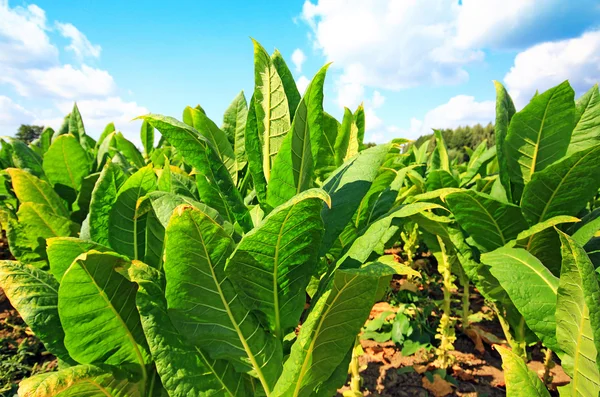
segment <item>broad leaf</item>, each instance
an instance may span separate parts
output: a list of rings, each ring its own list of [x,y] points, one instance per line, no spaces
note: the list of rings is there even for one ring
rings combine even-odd
[[[225,133],[233,147],[236,161],[236,168],[238,172],[242,171],[246,166],[248,159],[245,147],[245,132],[248,113],[248,106],[243,91],[241,91],[226,110],[223,117],[222,129]]]
[[[250,101],[246,125],[245,132],[245,150],[247,151],[248,161],[248,170],[250,173],[254,182],[254,186],[258,200],[263,210],[267,208],[267,183],[263,169],[263,152],[257,123],[255,107],[255,96],[253,95]]]
[[[288,103],[289,109],[289,113],[291,118],[295,117],[297,107],[301,100],[301,96],[296,85],[296,83],[293,76],[280,52],[276,49],[271,57],[272,62],[278,74],[281,79]]]
[[[576,101],[576,122],[575,127],[572,133],[571,140],[567,151],[567,155],[583,150],[587,149],[593,146],[600,144],[600,92],[597,83],[586,93]]]
[[[575,111],[574,92],[567,81],[537,96],[522,110],[513,116],[509,126],[505,144],[505,153],[511,180],[520,185],[528,183],[532,178],[534,172],[539,172],[566,154],[574,124]]]
[[[154,127],[150,125],[147,121],[143,121],[140,132],[140,136],[144,150],[145,157],[148,159],[154,148]]]
[[[27,171],[36,176],[41,178],[44,175],[43,168],[42,158],[23,142],[12,138],[10,141],[12,148],[12,164],[16,167],[22,170]]]
[[[522,358],[504,346],[499,345],[495,345],[496,350],[502,355],[502,366],[506,380],[506,385],[507,395],[518,397],[551,397],[543,383],[535,373],[529,369]]]
[[[18,199],[22,204],[27,202],[45,205],[52,209],[52,212],[57,215],[68,216],[68,212],[63,201],[56,193],[48,183],[27,172],[20,169],[10,168],[7,171],[11,179],[13,190]]]
[[[107,252],[111,250],[110,248],[104,246],[91,241],[88,241],[72,237],[55,237],[47,239],[47,253],[50,266],[50,271],[56,280],[60,282],[64,274],[68,269],[76,258],[85,253],[92,250],[103,252]]]
[[[533,175],[531,182],[526,185],[521,201],[522,210],[524,215],[531,225],[538,223],[559,215],[576,215],[596,193],[600,187],[600,145],[576,153],[564,159]]]
[[[126,177],[120,167],[113,162],[109,162],[104,167],[100,175],[92,193],[89,212],[90,236],[91,240],[106,246],[110,246],[109,235],[109,223],[110,214],[117,198],[117,194],[120,188],[125,181]]]
[[[78,141],[73,135],[67,134],[61,136],[53,142],[43,159],[43,165],[44,171],[49,181],[53,184],[55,189],[60,192],[64,191],[63,197],[68,197],[70,202],[75,201],[76,195],[80,190],[82,184],[83,178],[89,174],[89,160],[87,154]]]
[[[321,141],[318,144],[318,154],[316,159],[315,168],[316,175],[322,180],[326,179],[330,172],[332,172],[335,168],[336,163],[335,158],[335,144],[340,124],[334,117],[323,111],[323,120]]]
[[[494,81],[496,92],[496,106],[495,135],[496,148],[499,168],[500,180],[508,196],[509,201],[512,201],[512,192],[510,184],[510,178],[505,146],[510,122],[516,111],[512,99],[502,84],[497,81]]]
[[[244,236],[228,261],[226,269],[227,277],[232,281],[246,306],[250,309],[261,313],[264,317],[264,322],[275,335],[281,338],[297,326],[306,301],[304,291],[316,269],[318,249],[322,236],[323,225],[320,214],[323,202],[329,203],[330,198],[320,189],[311,189],[293,197],[291,200],[276,208],[263,220],[262,224]]]

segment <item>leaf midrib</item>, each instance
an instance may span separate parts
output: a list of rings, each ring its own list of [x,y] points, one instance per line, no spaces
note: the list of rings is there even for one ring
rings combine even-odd
[[[537,135],[537,139],[534,152],[532,159],[532,164],[531,166],[528,180],[530,180],[535,171],[538,153],[539,153],[539,146],[543,130],[547,116],[547,114],[550,104],[552,101],[558,90],[552,92],[550,97],[546,103],[543,116],[541,120],[541,124]]]

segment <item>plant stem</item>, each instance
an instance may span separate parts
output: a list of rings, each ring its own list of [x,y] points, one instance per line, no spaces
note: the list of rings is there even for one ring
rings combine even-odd
[[[513,338],[512,334],[510,330],[510,326],[504,314],[500,312],[496,305],[490,302],[488,303],[493,309],[496,315],[503,330],[506,339],[512,349],[514,353],[526,359],[526,354],[524,338],[522,336],[524,329],[520,331],[514,332],[517,336]],[[524,328],[524,320],[522,324]]]
[[[351,372],[350,387],[351,391],[356,395],[362,395],[361,391],[362,379],[359,372],[359,349],[361,348],[360,343],[359,337],[357,335],[355,342],[352,353],[352,358],[350,364],[350,374]]]
[[[447,255],[445,244],[442,239],[438,236],[438,240],[441,250],[441,255],[438,261],[438,270],[443,279],[443,286],[444,300],[442,309],[443,313],[437,331],[436,338],[440,340],[440,345],[437,351],[438,361],[440,368],[444,369],[449,367],[452,363],[453,357],[449,355],[449,351],[454,349],[453,343],[456,339],[453,324],[451,317],[451,292],[454,287],[453,281],[453,276],[451,272],[451,265]]]
[[[543,377],[542,379],[545,386],[548,387],[552,381],[552,377],[550,374],[550,370],[554,367],[554,363],[552,357],[552,352],[551,350],[547,348],[545,353],[544,364],[544,372]]]

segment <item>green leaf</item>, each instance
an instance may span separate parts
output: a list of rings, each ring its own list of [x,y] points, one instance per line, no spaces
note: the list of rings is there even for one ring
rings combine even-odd
[[[149,361],[148,349],[135,304],[136,284],[129,281],[114,270],[129,263],[124,257],[114,254],[91,251],[78,257],[69,268],[62,278],[59,289],[58,310],[65,334],[65,345],[71,356],[77,361],[83,364],[103,363],[108,365],[121,366],[127,365],[141,375],[143,380],[147,380],[146,365]]]
[[[289,107],[289,113],[291,117],[295,117],[296,111],[301,99],[301,97],[292,74],[280,52],[276,49],[271,57],[272,62],[278,74],[281,79],[288,103]]]
[[[136,259],[143,260],[145,248],[145,235],[146,217],[139,213],[139,200],[147,194],[157,189],[156,176],[151,164],[139,170],[125,181],[118,191],[115,202],[110,211],[109,218],[109,238],[110,246],[118,252],[127,256],[132,259]]]
[[[58,315],[58,293],[59,283],[48,273],[32,266],[13,261],[0,261],[0,285],[12,305],[35,334],[43,342],[46,349],[67,363],[74,364],[63,343],[64,333]]]
[[[498,201],[487,195],[470,190],[465,190],[460,192],[452,193],[446,196],[445,200],[460,226],[480,245],[489,251],[503,246],[527,228],[527,223],[522,215],[518,206]]]
[[[216,124],[206,116],[206,114],[196,109],[187,106],[183,113],[183,121],[197,131],[211,143],[218,157],[228,170],[234,184],[237,184],[237,172],[235,154],[226,134],[218,128]]]
[[[226,273],[240,294],[244,303],[249,309],[260,312],[265,318],[262,322],[268,324],[270,330],[281,339],[298,325],[306,301],[305,290],[316,269],[318,249],[322,236],[323,225],[320,214],[324,202],[329,203],[329,196],[321,189],[311,189],[295,196],[287,202],[276,208],[263,220],[262,224],[244,236],[227,263]]]
[[[600,290],[594,268],[583,248],[566,234],[559,232],[561,242],[562,266],[557,301],[556,318],[557,322],[556,333],[559,345],[564,353],[560,357],[563,368],[572,378],[569,388],[572,395],[587,396],[597,396],[600,390],[600,376],[599,372],[600,364]]]
[[[248,114],[248,106],[243,91],[241,91],[226,110],[223,117],[222,129],[227,136],[234,149],[236,164],[236,168],[238,172],[242,171],[246,166],[248,159],[245,147],[245,133]]]
[[[526,185],[521,202],[522,210],[525,217],[531,225],[538,223],[559,215],[576,215],[596,193],[600,187],[600,145],[578,152],[564,159],[533,175],[531,182]]]
[[[50,271],[56,280],[61,281],[64,274],[68,269],[76,258],[85,253],[92,250],[103,252],[111,251],[111,249],[102,245],[93,242],[71,237],[55,237],[47,239],[47,253],[50,266]]]
[[[103,142],[106,138],[108,136],[112,133],[116,131],[116,130],[115,126],[113,122],[110,122],[105,128],[99,138],[96,145],[96,148],[99,148]]]
[[[472,181],[473,179],[480,171],[484,167],[495,159],[497,158],[497,154],[496,145],[486,150],[480,155],[475,158],[472,158],[468,166],[467,172],[462,176],[461,181],[461,186],[465,185]],[[483,141],[481,146],[484,150],[487,146],[487,142]]]
[[[45,154],[50,146],[52,141],[52,137],[54,133],[54,130],[50,127],[45,127],[40,137],[40,145],[42,150],[42,154]]]
[[[208,357],[207,353],[188,343],[172,324],[168,314],[167,302],[165,298],[165,280],[162,273],[140,262],[134,261],[128,272],[131,279],[139,285],[136,297],[136,302],[141,318],[141,322],[157,371],[161,378],[163,385],[170,395],[179,397],[196,396],[204,397],[221,395],[234,397],[247,395],[245,388],[243,375],[235,371],[233,367],[229,362],[222,360],[213,360]]]
[[[428,191],[436,190],[444,188],[458,188],[458,182],[450,172],[440,169],[432,170],[427,177],[426,184]]]
[[[368,316],[372,306],[379,297],[383,285],[389,281],[395,269],[377,262],[361,269],[337,270],[333,279],[331,288],[317,299],[300,331],[289,357],[285,363],[283,373],[276,386],[272,396],[309,396],[319,385],[328,380],[341,362],[346,358],[348,350],[352,349],[357,335]]]
[[[263,158],[263,170],[267,183],[271,178],[271,170],[274,160],[282,145],[285,136],[290,129],[291,117],[288,100],[282,80],[274,64],[266,51],[257,41],[253,40],[254,45],[255,89],[254,93],[256,117],[259,136],[261,137]]]
[[[378,173],[379,167],[384,162],[391,145],[378,145],[362,152],[355,158],[351,160],[335,171],[323,184],[323,188],[331,198],[331,208],[324,207],[321,214],[325,225],[325,230],[320,250],[320,256],[324,255],[330,248],[353,216],[364,196],[369,190]]]
[[[357,129],[357,139],[359,147],[359,150],[363,150],[364,143],[365,125],[365,116],[364,105],[361,103],[356,110],[353,115],[354,123]]]
[[[89,365],[79,365],[62,369],[57,372],[49,372],[37,375],[22,381],[19,386],[19,397],[26,397],[33,396],[41,397],[142,397],[139,387],[134,383],[129,382],[126,378],[116,376],[102,368]]]
[[[43,174],[42,158],[30,148],[22,141],[15,139],[10,139],[10,143],[12,147],[12,162],[14,166],[25,171],[27,171],[36,176],[41,178]]]
[[[568,234],[576,241],[578,245],[583,246],[591,240],[599,229],[600,231],[600,209],[597,208],[582,218],[580,222],[575,223],[570,229]]]
[[[134,144],[125,138],[121,132],[115,133],[115,140],[117,147],[118,151],[127,159],[130,164],[139,169],[143,167],[145,163],[142,155]]]
[[[503,85],[499,81],[494,81],[496,92],[496,107],[495,136],[496,148],[499,168],[500,180],[508,196],[509,201],[512,201],[512,194],[511,185],[505,146],[510,122],[516,111],[513,101]]]
[[[502,287],[508,294],[512,302],[523,316],[527,325],[540,339],[547,347],[555,351],[559,350],[555,335],[556,323],[555,317],[557,292],[559,281],[543,264],[532,255],[523,249],[508,248],[504,247],[491,252],[481,255],[481,262],[490,267],[490,272],[499,282]]]
[[[267,183],[263,169],[263,155],[261,142],[257,123],[255,107],[255,96],[253,95],[250,101],[245,132],[245,150],[247,151],[249,170],[253,180],[256,193],[258,200],[264,210],[267,206]]]
[[[150,125],[147,121],[144,120],[141,127],[140,134],[141,141],[144,148],[144,152],[147,159],[149,157],[154,149],[154,127]]]
[[[502,365],[505,375],[507,395],[518,397],[550,397],[549,393],[537,374],[530,370],[522,358],[507,348],[501,345],[495,345],[496,350],[502,355]]]
[[[13,190],[18,200],[22,203],[28,202],[47,205],[55,215],[68,216],[68,212],[61,198],[56,193],[48,183],[27,172],[20,169],[10,168],[6,170],[11,178]]]
[[[587,149],[600,143],[600,92],[597,84],[576,101],[576,113],[575,117],[576,121],[575,127],[572,133],[571,140],[567,151],[567,155],[583,150]]]
[[[358,142],[357,138],[358,130],[354,124],[354,120],[352,112],[348,108],[344,108],[344,114],[341,126],[339,128],[334,147],[335,155],[335,161],[336,165],[340,166],[347,160],[352,157],[352,153],[356,154],[358,151]]]
[[[126,178],[120,167],[116,163],[109,162],[104,167],[100,175],[92,193],[89,213],[90,239],[102,245],[109,246],[109,220],[111,211],[117,199],[117,193],[124,182]]]
[[[74,136],[81,142],[85,134],[85,130],[82,118],[76,103],[74,103],[73,109],[69,117],[68,128],[68,133]]]
[[[198,178],[202,183],[199,187],[200,198],[208,205],[215,208],[227,206],[234,216],[236,221],[246,230],[250,229],[252,225],[251,218],[239,192],[235,187],[229,173],[219,158],[213,145],[193,128],[170,117],[150,114],[142,117],[151,124],[180,152],[187,162],[196,168],[205,178]]]
[[[56,190],[63,189],[68,189],[68,195],[73,197],[68,201],[72,202],[76,199],[76,195],[80,190],[82,184],[83,178],[89,174],[89,164],[88,155],[74,136],[69,134],[62,135],[54,141],[43,158],[43,166],[45,174]]]
[[[318,153],[315,164],[315,174],[322,180],[326,179],[335,168],[336,164],[335,157],[335,144],[340,124],[334,117],[323,111],[323,120],[321,140],[318,144]]]
[[[268,395],[281,371],[282,347],[278,340],[271,334],[262,328],[256,316],[244,306],[240,297],[225,273],[225,262],[234,250],[234,242],[222,227],[201,211],[190,206],[179,206],[172,216],[166,231],[166,248],[164,268],[167,281],[166,294],[170,317],[174,325],[185,338],[187,342],[204,349],[215,359],[226,359],[233,360],[238,368],[247,371],[251,369],[254,376],[258,378]]]
[[[574,125],[575,108],[574,99],[574,92],[567,81],[537,96],[522,110],[513,116],[509,126],[505,144],[505,154],[511,180],[519,185],[526,184],[531,180],[534,173],[542,170],[563,156],[567,150]]]
[[[273,164],[271,179],[268,186],[267,197],[270,206],[275,207],[284,203],[295,195],[311,187],[314,173],[314,165],[318,152],[318,144],[321,140],[323,113],[323,86],[328,65],[326,65],[317,73],[307,88],[305,94],[297,108],[290,132],[286,136]]]
[[[434,130],[434,134],[436,146],[432,153],[430,160],[430,168],[433,170],[440,169],[451,173],[450,167],[450,163],[446,145],[441,130]]]

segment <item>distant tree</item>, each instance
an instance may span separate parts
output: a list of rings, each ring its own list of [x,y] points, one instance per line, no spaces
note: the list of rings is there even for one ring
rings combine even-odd
[[[34,140],[40,137],[44,127],[42,126],[30,125],[26,125],[22,124],[19,128],[16,134],[16,138],[26,143],[30,143]]]

